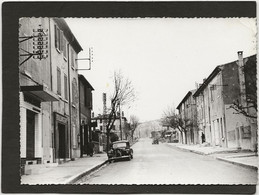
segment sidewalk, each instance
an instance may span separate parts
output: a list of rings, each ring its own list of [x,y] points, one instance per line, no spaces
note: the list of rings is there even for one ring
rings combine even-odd
[[[108,158],[106,153],[101,153],[103,154],[96,154],[92,157],[85,157],[77,159],[74,161],[70,161],[66,163],[61,164],[54,167],[47,167],[43,169],[45,169],[42,173],[38,174],[26,175],[21,176],[21,184],[29,184],[33,185],[42,184],[68,184],[72,183],[76,180],[85,175],[99,168],[106,163]]]
[[[227,162],[241,166],[246,167],[257,170],[258,168],[258,157],[255,152],[250,151],[246,150],[240,150],[232,148],[213,147],[209,146],[193,145],[188,145],[176,143],[165,143],[170,147],[172,147],[180,149],[185,151],[189,151],[195,153],[203,155],[207,155],[223,161]]]

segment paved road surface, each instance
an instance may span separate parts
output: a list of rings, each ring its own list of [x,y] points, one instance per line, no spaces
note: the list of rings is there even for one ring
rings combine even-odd
[[[147,138],[148,139],[142,139],[133,146],[134,154],[134,158],[130,161],[123,161],[111,163],[92,174],[81,179],[78,183],[85,184],[257,184],[257,172],[249,169],[214,159],[210,157],[197,154],[176,149],[166,146],[166,144],[153,145],[151,144],[152,140]]]

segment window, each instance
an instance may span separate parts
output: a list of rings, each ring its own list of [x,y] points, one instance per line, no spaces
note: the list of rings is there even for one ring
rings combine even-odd
[[[71,67],[74,68],[75,68],[75,58],[73,49],[71,49]]]
[[[100,131],[104,130],[103,129],[101,125],[100,127]]]
[[[67,59],[67,42],[64,36],[63,41],[63,50],[64,58]]]
[[[213,93],[214,89],[212,88],[210,88],[211,97],[211,101],[214,101],[214,96],[213,98],[214,94]]]
[[[72,82],[72,102],[75,106],[77,94],[78,89],[77,91],[77,83],[75,77]]]
[[[67,77],[64,73],[64,96],[67,101],[68,98],[68,86],[67,81]]]
[[[84,105],[87,106],[87,98],[88,100],[87,93],[87,88],[88,87],[84,86]]]
[[[57,94],[60,95],[61,95],[61,73],[60,68],[57,67]]]
[[[63,31],[60,30],[60,40],[59,38],[60,44],[60,49],[59,47],[60,51],[63,51],[64,37],[63,39],[64,35],[63,37]]]
[[[63,33],[57,26],[56,24],[55,26],[55,46],[58,51],[61,52],[63,48],[62,49],[63,45]]]

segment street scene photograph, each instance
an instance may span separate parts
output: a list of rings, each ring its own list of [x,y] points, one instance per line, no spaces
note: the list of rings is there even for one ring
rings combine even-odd
[[[126,18],[20,17],[18,39],[19,47],[19,84],[20,148],[20,185],[70,184],[77,185],[154,185],[256,185],[258,181],[258,149],[257,100],[257,33],[256,18],[148,18]]]

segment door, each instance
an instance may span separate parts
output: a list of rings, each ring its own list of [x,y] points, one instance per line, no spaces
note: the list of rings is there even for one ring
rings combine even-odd
[[[89,140],[88,135],[89,137],[88,129],[88,125],[84,125],[83,130],[84,134],[83,132],[84,136],[84,154],[87,154],[87,150],[89,141],[87,140]]]
[[[59,141],[58,150],[58,154],[59,158],[63,158],[64,159],[66,155],[66,144],[65,140],[66,142],[65,129],[65,125],[59,123],[58,126],[58,137]]]
[[[26,159],[31,159],[31,160],[35,158],[35,115],[37,115],[33,112],[29,110],[27,110],[26,123],[26,155]]]

